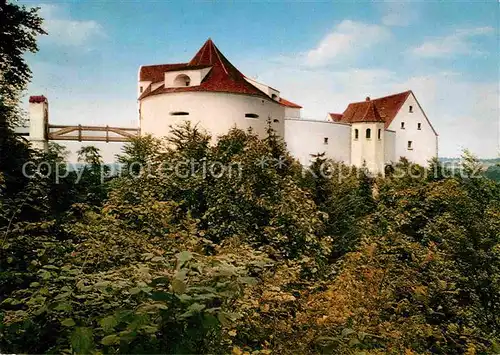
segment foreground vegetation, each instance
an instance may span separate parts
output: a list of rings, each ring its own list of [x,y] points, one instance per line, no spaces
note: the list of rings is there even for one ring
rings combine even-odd
[[[166,143],[146,136],[128,144],[119,160],[125,164],[124,173],[101,184],[100,173],[102,168],[97,149],[85,148],[79,154],[88,164],[78,185],[74,172],[55,185],[53,176],[28,179],[19,193],[10,194],[9,186],[3,185],[0,208],[2,218],[1,273],[1,324],[0,347],[3,351],[28,353],[265,353],[361,353],[370,354],[403,353],[493,353],[498,350],[498,327],[500,319],[499,248],[500,214],[500,185],[484,177],[444,177],[437,164],[427,170],[401,162],[395,171],[413,169],[412,175],[371,178],[366,174],[330,161],[329,171],[342,171],[343,179],[321,176],[321,166],[328,163],[319,155],[306,173],[287,153],[282,142],[270,131],[267,140],[235,129],[210,146],[210,136],[188,125],[176,128]],[[126,165],[138,161],[151,167],[172,166],[183,161],[201,162],[178,173],[142,174]],[[215,162],[242,167],[238,174],[205,174],[203,163]],[[478,164],[470,155],[463,160],[464,171],[472,173]],[[45,158],[54,164],[63,158],[53,149]],[[264,156],[269,164],[259,164]]]
[[[307,171],[290,157],[282,141],[270,130],[266,139],[235,129],[212,144],[209,135],[189,125],[175,127],[167,142],[146,136],[128,143],[118,161],[125,166],[120,176],[100,179],[107,171],[97,149],[87,146],[79,152],[84,168],[55,176],[56,166],[64,161],[64,150],[54,145],[45,155],[31,150],[26,143],[13,135],[11,125],[22,117],[17,103],[31,75],[21,55],[27,51],[36,51],[36,34],[44,34],[36,11],[9,4],[0,4],[0,171],[0,353],[85,353],[380,354],[498,354],[500,313],[500,184],[483,176],[478,161],[465,153],[459,175],[445,170],[437,161],[428,170],[402,161],[384,177],[369,177],[365,172],[327,161],[319,153]],[[29,178],[22,172],[25,162],[45,163],[39,173]],[[238,166],[234,174],[222,173],[222,167]],[[211,162],[220,162],[207,174]]]

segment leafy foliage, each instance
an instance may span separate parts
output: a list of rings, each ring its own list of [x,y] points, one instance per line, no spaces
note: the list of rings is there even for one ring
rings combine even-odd
[[[120,160],[127,170],[135,160],[143,162],[101,185],[95,178],[103,168],[98,150],[83,148],[82,187],[68,174],[66,184],[75,195],[61,212],[48,207],[35,218],[18,217],[3,229],[1,326],[0,347],[12,352],[113,353],[326,353],[489,353],[498,348],[499,276],[500,185],[480,175],[473,177],[477,162],[472,156],[465,155],[463,170],[472,173],[430,178],[430,171],[401,161],[386,178],[371,178],[365,173],[317,156],[306,172],[290,157],[278,136],[260,140],[252,133],[234,129],[211,145],[210,135],[188,124],[174,128],[168,140],[145,137],[128,143]],[[32,208],[42,196],[64,196],[48,178],[31,182],[45,191],[19,210]],[[55,146],[49,155],[54,163],[62,159],[62,151]],[[408,176],[395,176],[407,168],[413,169]],[[337,170],[340,174],[324,174],[325,170]]]
[[[435,159],[427,169],[403,159],[387,171],[385,178],[371,176],[364,170],[329,161],[318,153],[307,170],[290,156],[281,138],[269,126],[267,138],[259,139],[255,134],[235,129],[216,139],[190,123],[175,127],[165,140],[147,136],[131,139],[117,160],[124,166],[119,176],[111,177],[96,147],[83,147],[79,153],[83,168],[69,172],[63,165],[65,153],[61,146],[52,145],[47,153],[37,152],[11,134],[7,124],[21,118],[16,101],[31,75],[21,55],[27,51],[36,51],[35,35],[44,33],[36,11],[5,3],[0,4],[0,213],[0,350],[11,353],[120,353],[345,354],[483,354],[500,352],[500,183],[487,178],[476,157],[465,151],[460,171],[449,171]]]

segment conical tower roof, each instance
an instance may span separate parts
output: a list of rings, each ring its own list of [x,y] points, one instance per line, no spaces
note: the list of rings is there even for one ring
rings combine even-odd
[[[263,98],[270,99],[268,95],[248,82],[243,74],[231,64],[227,58],[223,55],[210,38],[209,38],[188,63],[175,65],[167,68],[166,65],[141,67],[140,78],[142,80],[148,81],[148,77],[141,75],[147,71],[148,67],[154,67],[154,71],[162,72],[169,71],[192,70],[206,68],[210,68],[209,72],[203,79],[200,85],[183,87],[167,88],[161,86],[154,90],[148,90],[144,92],[139,99],[152,95],[173,92],[196,91],[221,92],[258,96]]]
[[[209,38],[199,50],[191,60],[188,64],[188,66],[210,66],[214,68],[220,69],[228,75],[244,77],[225,57],[216,46],[210,38]]]
[[[369,101],[367,105],[366,104],[366,109],[363,115],[358,117],[357,119],[350,121],[353,122],[384,122],[384,121],[381,117],[373,101]]]

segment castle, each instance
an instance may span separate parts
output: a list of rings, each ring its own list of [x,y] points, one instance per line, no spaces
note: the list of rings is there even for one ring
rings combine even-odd
[[[283,98],[278,90],[247,77],[228,61],[209,38],[189,62],[182,63],[140,66],[138,80],[139,121],[141,133],[165,137],[169,132],[169,127],[187,120],[204,128],[215,137],[224,134],[234,126],[245,130],[250,128],[261,137],[265,136],[269,122],[277,133],[283,137],[291,154],[304,164],[309,164],[312,154],[325,153],[326,157],[352,165],[365,166],[374,173],[383,173],[385,166],[405,157],[411,161],[425,166],[430,159],[437,156],[437,134],[412,91],[408,91],[375,99],[367,97],[364,101],[350,103],[343,113],[329,113],[325,121],[301,119],[301,106]]]
[[[301,106],[283,98],[278,90],[247,77],[228,61],[209,38],[189,62],[183,63],[141,66],[138,75],[139,128],[130,128],[86,126],[61,126],[48,124],[48,100],[43,96],[30,96],[30,122],[28,135],[34,147],[46,149],[48,140],[63,140],[119,142],[127,141],[129,137],[139,134],[149,134],[159,137],[168,135],[172,126],[187,120],[205,129],[215,138],[228,132],[230,128],[237,127],[246,130],[251,128],[260,137],[266,137],[269,124],[285,141],[289,152],[306,166],[311,162],[312,155],[323,153],[329,158],[359,167],[364,165],[374,173],[384,173],[386,166],[398,161],[402,157],[424,166],[437,155],[438,136],[412,91],[408,91],[374,99],[367,97],[363,101],[350,103],[343,113],[329,113],[325,120],[309,120],[301,118]],[[98,132],[101,136],[88,136],[86,132]]]

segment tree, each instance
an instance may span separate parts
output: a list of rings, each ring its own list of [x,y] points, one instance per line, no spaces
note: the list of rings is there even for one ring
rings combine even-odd
[[[31,72],[23,56],[27,52],[35,53],[38,49],[36,42],[37,35],[46,34],[42,27],[42,20],[38,13],[38,8],[28,9],[24,6],[20,6],[0,0],[0,135],[0,169],[4,174],[6,186],[14,185],[18,187],[9,189],[10,193],[22,190],[26,182],[21,173],[21,166],[29,158],[30,153],[26,144],[22,141],[13,136],[10,126],[21,118],[21,113],[18,107],[18,102],[21,94],[31,77]]]
[[[28,82],[31,78],[31,72],[23,56],[27,52],[36,53],[38,49],[36,41],[37,35],[47,34],[42,27],[42,19],[38,14],[39,8],[31,8],[29,9],[24,6],[19,6],[2,0],[0,3],[0,22],[2,25],[0,28],[0,129],[5,129],[7,124],[6,119],[6,114],[12,113],[20,94],[25,88]]]

